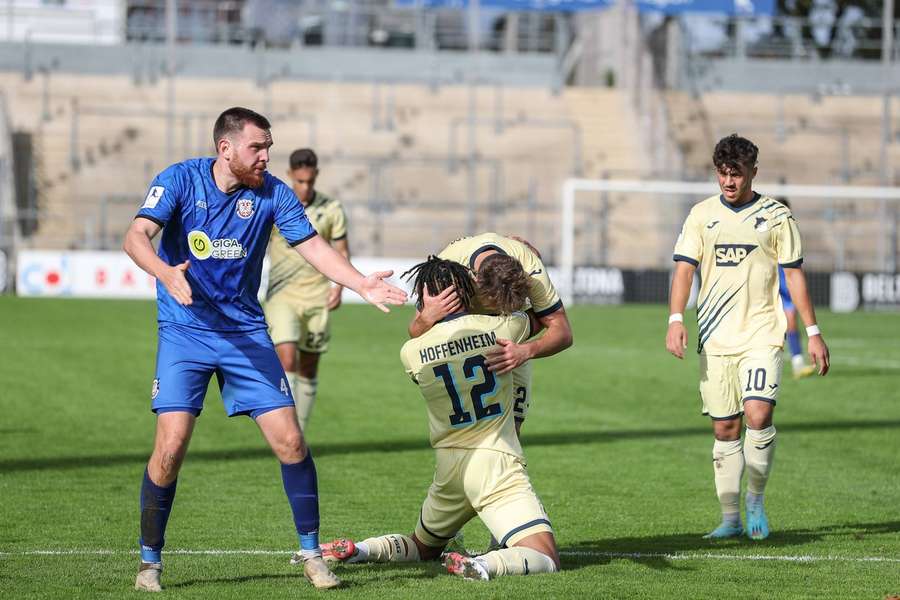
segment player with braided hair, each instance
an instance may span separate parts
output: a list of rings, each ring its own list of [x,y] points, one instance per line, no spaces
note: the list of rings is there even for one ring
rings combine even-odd
[[[444,562],[448,572],[469,579],[488,579],[498,576],[557,572],[559,568],[559,557],[550,521],[531,485],[513,420],[514,394],[511,373],[498,374],[487,369],[486,354],[504,338],[519,343],[530,337],[538,319],[521,312],[497,315],[471,314],[476,298],[473,274],[467,266],[432,256],[403,275],[414,278],[413,288],[421,304],[424,293],[434,296],[453,286],[459,300],[459,310],[443,318],[424,334],[405,343],[400,353],[405,369],[426,400],[432,445],[436,453],[435,474],[413,535],[391,534],[355,542],[344,538],[322,545],[324,558],[337,562],[408,562],[439,559],[447,543],[477,514],[503,547],[475,558],[452,552],[445,555]],[[525,301],[524,293],[509,299],[520,307]]]
[[[536,249],[522,239],[489,232],[462,238],[452,242],[437,255],[442,258],[468,266],[475,274],[478,293],[478,305],[473,312],[488,313],[532,309],[545,332],[541,336],[519,343],[506,339],[486,355],[488,370],[498,374],[512,372],[516,399],[514,416],[517,433],[525,419],[532,400],[531,387],[531,359],[552,356],[571,346],[573,342],[572,330],[563,304]],[[428,293],[421,297],[415,317],[409,326],[410,337],[418,337],[442,319],[459,309],[455,288],[447,287],[440,295]],[[523,289],[527,302],[517,306],[511,304]]]

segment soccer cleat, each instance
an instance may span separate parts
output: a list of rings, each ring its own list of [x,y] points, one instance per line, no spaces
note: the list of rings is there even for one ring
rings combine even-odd
[[[357,553],[356,546],[352,540],[343,538],[339,538],[321,545],[323,557],[326,563],[343,563],[354,557]]]
[[[444,565],[450,574],[459,576],[467,580],[490,580],[486,567],[476,559],[454,552],[444,555]]]
[[[762,540],[767,538],[770,532],[767,517],[762,502],[748,502],[746,507],[747,529],[747,536],[754,540]]]
[[[330,589],[335,588],[341,585],[341,580],[333,574],[325,562],[322,557],[314,557],[303,560],[305,578],[317,589]]]
[[[723,522],[715,529],[711,532],[703,536],[704,539],[727,539],[741,536],[744,532],[744,530],[740,523],[735,525]]]
[[[162,587],[160,581],[162,567],[161,563],[153,563],[141,562],[138,574],[135,583],[135,590],[154,592],[162,592]]]
[[[357,552],[356,546],[352,540],[340,538],[320,545],[323,560],[328,564],[343,563],[356,556]],[[303,564],[306,561],[301,552],[295,552],[290,559],[290,564],[295,565]]]
[[[816,366],[812,365],[805,365],[794,369],[793,374],[794,379],[800,379],[811,376],[817,372]]]

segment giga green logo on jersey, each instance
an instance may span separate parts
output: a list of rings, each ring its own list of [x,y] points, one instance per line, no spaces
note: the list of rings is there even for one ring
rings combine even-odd
[[[188,243],[190,251],[195,257],[201,260],[205,260],[211,257],[218,259],[238,259],[246,257],[247,254],[239,241],[233,238],[223,238],[211,240],[206,233],[195,229],[188,234]]]

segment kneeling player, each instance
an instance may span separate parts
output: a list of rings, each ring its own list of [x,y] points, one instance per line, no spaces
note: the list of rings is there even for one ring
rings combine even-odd
[[[559,559],[551,524],[529,480],[514,423],[514,397],[511,374],[496,374],[487,369],[485,353],[503,339],[521,343],[530,337],[536,320],[521,312],[503,316],[469,314],[475,299],[475,289],[470,269],[455,262],[432,257],[410,270],[415,276],[414,288],[421,302],[426,290],[431,297],[454,285],[464,311],[447,315],[426,333],[405,343],[401,351],[402,363],[426,400],[429,417],[431,444],[436,450],[435,476],[421,510],[420,517],[413,535],[391,534],[358,541],[338,540],[322,546],[325,559],[346,562],[406,562],[438,559],[447,544],[470,519],[478,515],[501,545],[501,549],[474,558],[456,553],[447,553],[444,564],[450,573],[469,579],[486,580],[497,576],[558,572]],[[523,295],[516,306],[524,305],[524,286],[518,286]]]

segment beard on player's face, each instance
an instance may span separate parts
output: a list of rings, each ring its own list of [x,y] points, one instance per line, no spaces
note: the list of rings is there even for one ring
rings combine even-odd
[[[228,163],[231,171],[237,180],[243,185],[250,188],[255,188],[262,185],[266,168],[266,163],[261,160],[249,165],[243,163],[236,153]]]

